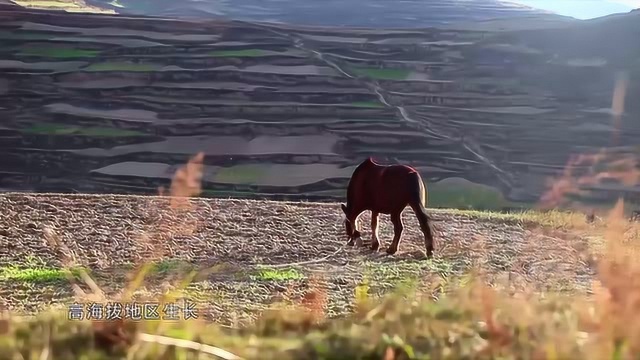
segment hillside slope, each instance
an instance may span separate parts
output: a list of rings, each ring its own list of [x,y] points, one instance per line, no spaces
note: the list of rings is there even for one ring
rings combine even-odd
[[[558,26],[575,19],[558,15],[506,1],[496,0],[434,0],[428,1],[404,0],[399,7],[386,0],[331,0],[319,2],[310,0],[289,0],[267,1],[245,0],[207,0],[203,1],[185,0],[173,1],[157,0],[152,2],[123,0],[52,0],[48,1],[14,0],[18,4],[30,7],[50,9],[63,9],[68,11],[105,12],[127,15],[133,15],[211,19],[226,19],[334,27],[339,26],[385,28],[421,28],[473,22],[484,22],[497,19],[510,21],[512,25],[533,27]]]
[[[340,198],[353,167],[368,155],[382,162],[402,162],[416,166],[430,185],[444,178],[460,178],[494,187],[512,201],[535,202],[545,190],[547,177],[559,174],[572,153],[594,152],[610,144],[614,126],[609,111],[616,75],[625,70],[630,77],[627,99],[638,97],[638,81],[637,12],[596,22],[583,22],[561,30],[496,32],[443,29],[406,30],[338,29],[269,25],[235,21],[173,20],[159,18],[60,13],[0,6],[0,68],[0,115],[4,120],[0,133],[2,152],[1,189],[65,192],[157,193],[157,186],[166,185],[178,165],[200,150],[205,153],[204,195],[325,199]],[[638,105],[627,100],[616,155],[634,155],[638,126]],[[596,188],[596,197],[615,197],[625,188]]]
[[[367,248],[347,247],[338,203],[329,204],[241,200],[190,199],[188,208],[178,207],[167,198],[146,196],[65,195],[59,194],[5,194],[0,196],[0,297],[9,310],[31,313],[55,305],[60,306],[81,298],[60,271],[64,267],[83,267],[89,271],[107,297],[116,296],[131,279],[132,271],[144,263],[156,261],[156,267],[135,295],[141,302],[177,285],[191,269],[200,271],[183,296],[200,303],[207,319],[223,323],[252,321],[263,309],[279,299],[298,299],[312,284],[309,278],[320,274],[328,295],[327,312],[332,317],[353,311],[354,288],[368,280],[372,296],[384,295],[409,280],[428,286],[457,279],[472,270],[485,272],[487,282],[501,281],[508,277],[513,284],[525,285],[533,289],[583,292],[589,290],[594,272],[587,240],[517,215],[504,216],[429,209],[436,235],[436,248],[433,261],[424,261],[424,242],[415,218],[408,210],[403,216],[405,228],[398,253],[389,257],[383,252],[393,238],[393,228],[387,216],[381,216],[379,236],[382,246],[380,253],[373,253]],[[371,229],[367,225],[363,227],[363,240],[368,243]],[[369,214],[365,213],[361,224],[369,224]]]

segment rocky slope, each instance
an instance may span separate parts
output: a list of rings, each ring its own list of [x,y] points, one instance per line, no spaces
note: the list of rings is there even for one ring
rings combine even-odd
[[[547,176],[559,174],[572,153],[583,153],[611,145],[612,120],[609,112],[616,75],[622,71],[630,77],[627,99],[637,97],[640,49],[636,44],[640,21],[638,12],[596,21],[566,24],[564,28],[532,31],[505,31],[440,29],[402,30],[331,29],[260,24],[237,21],[171,20],[162,18],[60,13],[0,6],[0,104],[1,188],[19,190],[93,192],[155,192],[158,186],[167,184],[175,169],[198,151],[205,152],[205,196],[340,198],[353,167],[366,156],[418,166],[429,184],[452,176],[495,187],[513,201],[536,201],[545,189]],[[619,153],[634,154],[639,106],[628,101],[620,122]]]

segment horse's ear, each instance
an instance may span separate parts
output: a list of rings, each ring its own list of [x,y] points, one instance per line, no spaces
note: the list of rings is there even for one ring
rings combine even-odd
[[[346,214],[345,215],[347,214],[347,206],[346,208],[345,204],[341,204],[342,211]]]

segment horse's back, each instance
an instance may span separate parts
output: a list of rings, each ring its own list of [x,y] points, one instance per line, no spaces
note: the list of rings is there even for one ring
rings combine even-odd
[[[359,165],[355,170],[349,182],[348,189],[348,198],[355,202],[354,206],[383,213],[389,213],[398,211],[404,208],[408,204],[416,201],[420,201],[421,197],[422,189],[420,185],[421,178],[417,170],[409,166],[400,164],[386,165],[381,165],[376,163],[370,158]]]
[[[386,165],[371,170],[367,192],[371,195],[372,202],[371,206],[374,207],[382,213],[389,213],[399,211],[405,207],[410,203],[416,200],[416,180],[420,180],[420,176],[418,172],[411,167],[404,165]]]

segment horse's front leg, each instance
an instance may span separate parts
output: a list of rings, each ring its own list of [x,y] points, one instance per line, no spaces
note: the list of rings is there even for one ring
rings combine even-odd
[[[347,243],[348,246],[354,246],[354,241],[357,246],[362,246],[362,243],[360,230],[358,225],[359,221],[360,213],[354,220],[351,225],[353,228],[352,234],[350,235],[349,240]],[[349,220],[345,220],[346,223]]]
[[[360,215],[355,219],[354,224],[355,222],[354,226],[355,232],[354,230],[355,243],[356,247],[361,247],[363,246],[363,242],[361,236],[360,228],[359,225],[359,221]]]
[[[394,226],[394,237],[392,242],[386,252],[390,255],[392,255],[396,253],[398,249],[399,242],[403,231],[403,225],[401,217],[401,212],[391,215],[391,220]]]
[[[371,218],[372,240],[370,249],[374,251],[377,251],[380,245],[378,237],[378,221],[379,213],[377,212],[372,212],[371,217]]]

